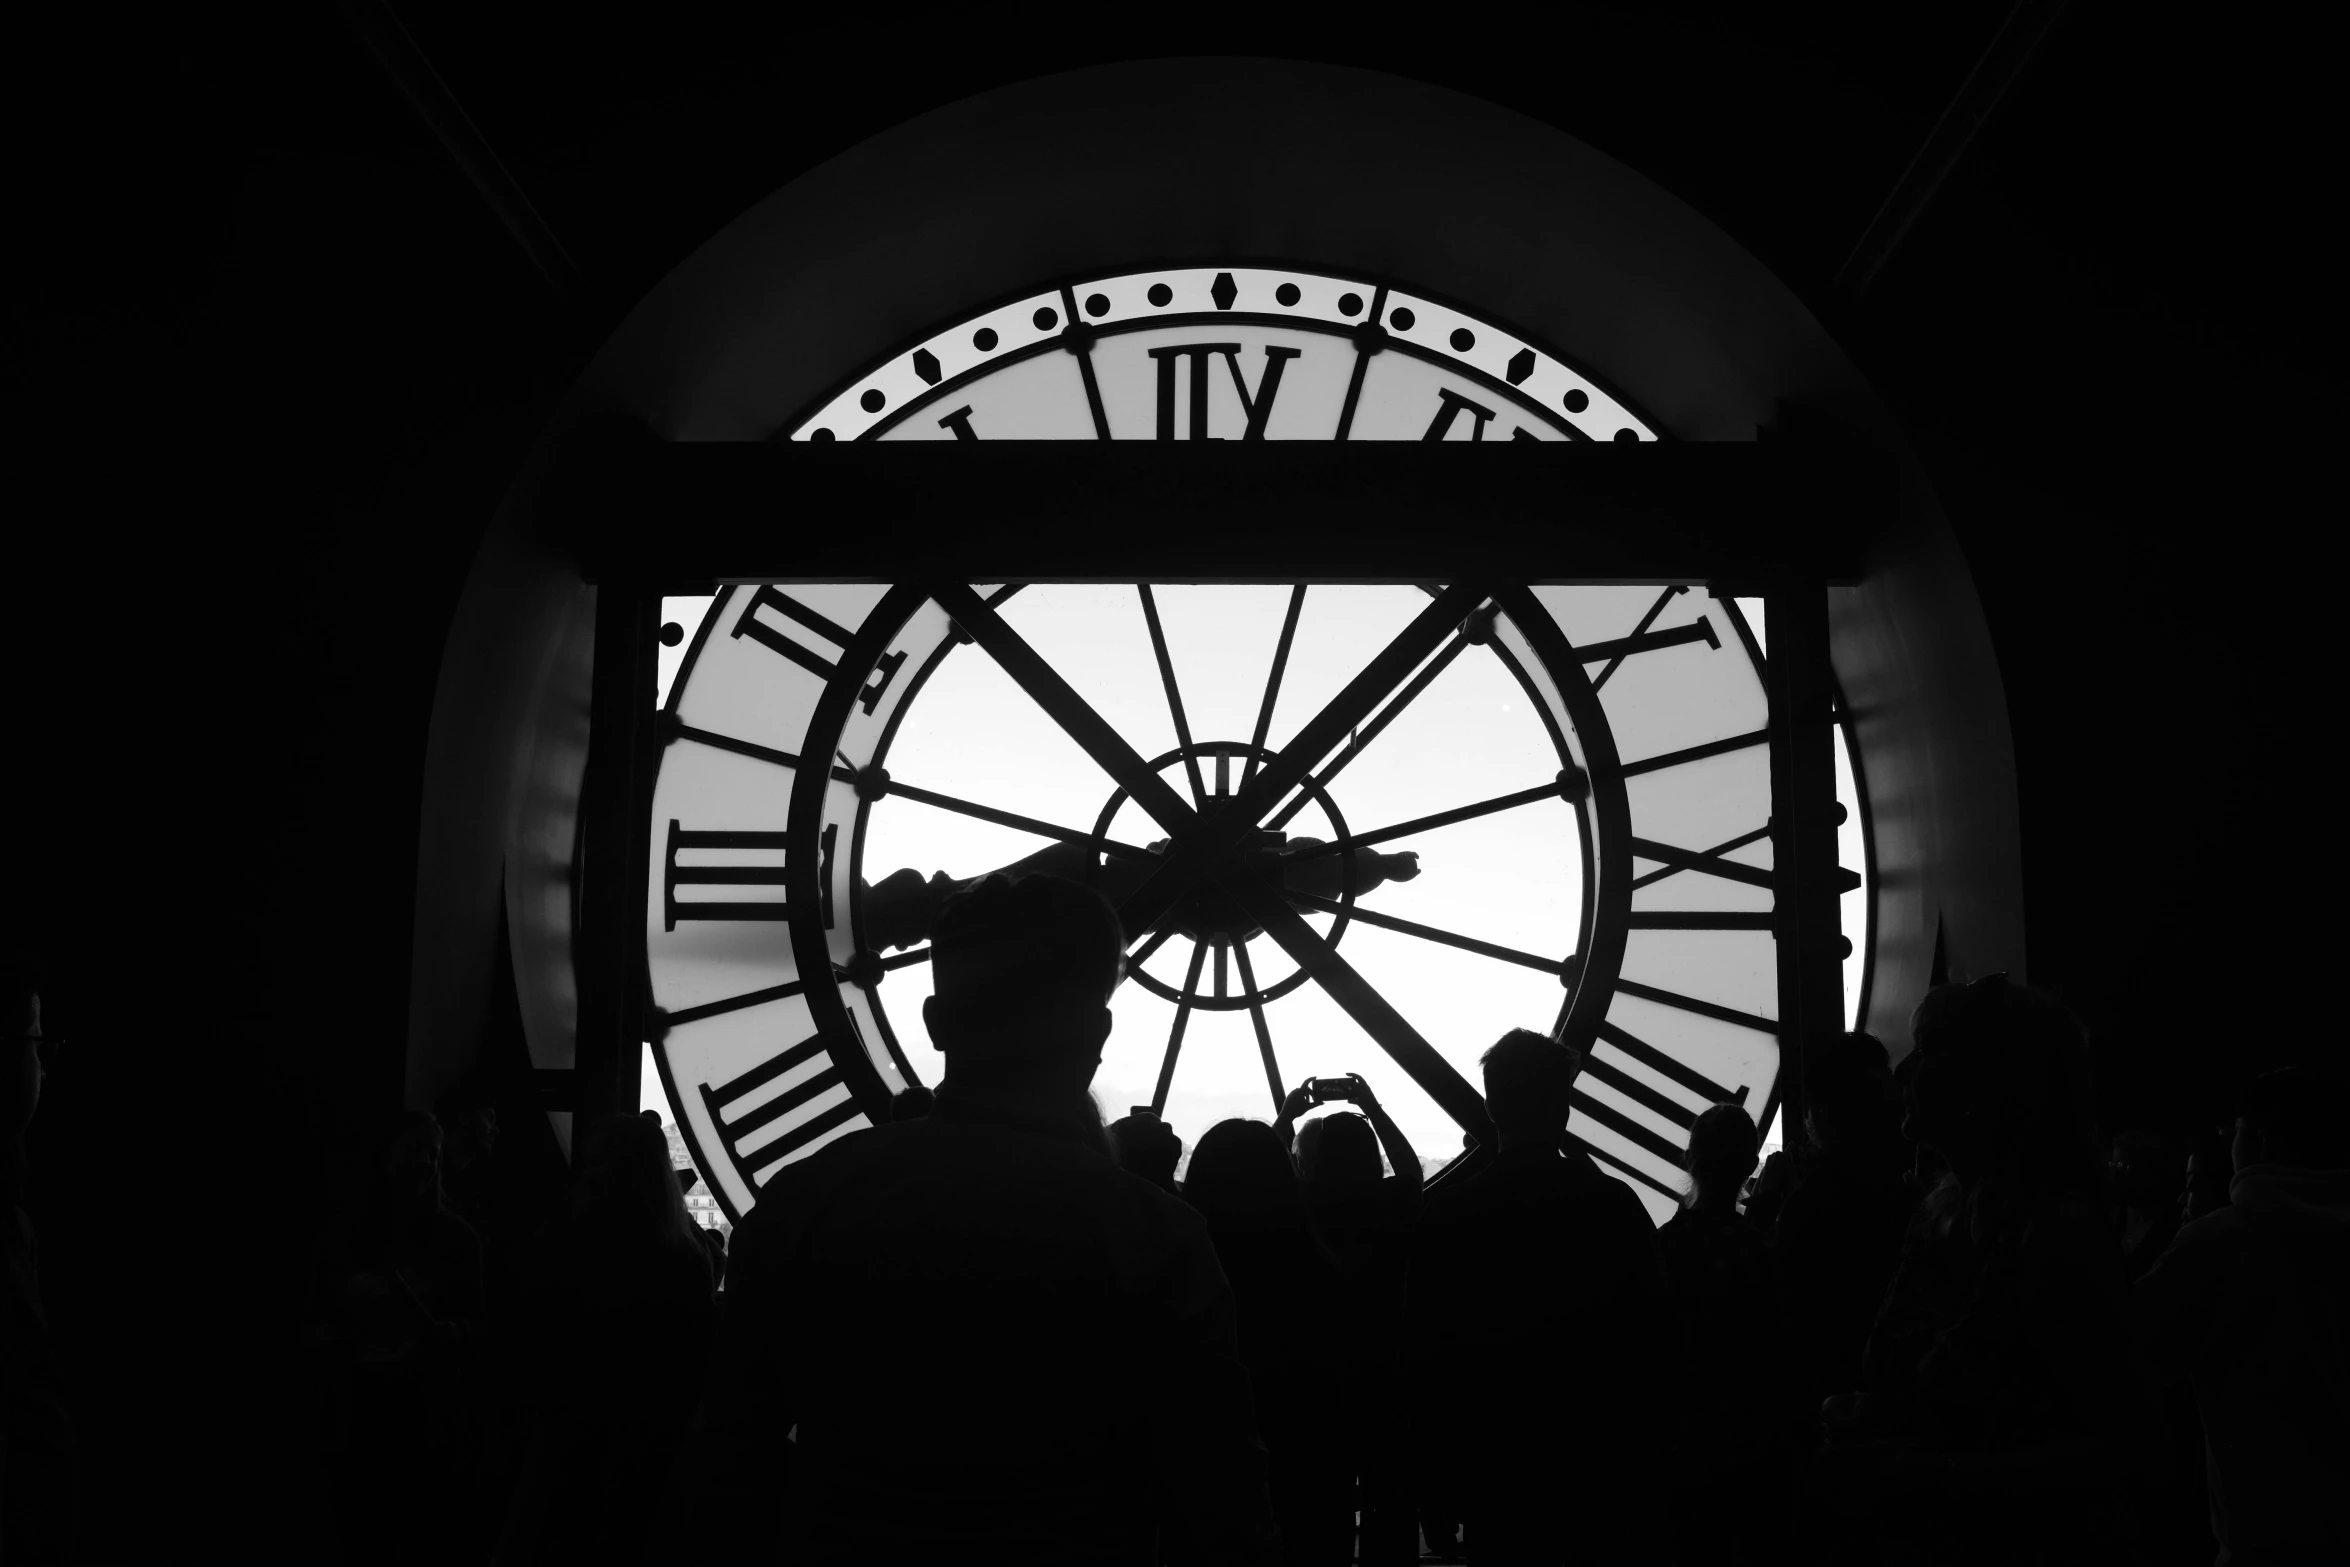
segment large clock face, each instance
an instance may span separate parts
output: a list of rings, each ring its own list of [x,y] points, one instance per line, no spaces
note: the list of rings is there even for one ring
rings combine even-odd
[[[708,602],[667,686],[646,911],[657,1059],[666,1093],[716,1197],[738,1219],[774,1170],[886,1115],[889,1094],[941,1075],[923,1024],[928,925],[944,895],[993,869],[1046,869],[1092,881],[1128,918],[1131,966],[1094,1091],[1108,1116],[1152,1104],[1190,1141],[1228,1114],[1271,1119],[1281,1094],[1306,1076],[1363,1075],[1424,1157],[1453,1157],[1479,1119],[1476,1057],[1509,1027],[1549,1030],[1586,1053],[1570,1132],[1663,1218],[1674,1203],[1687,1127],[1711,1103],[1770,1104],[1778,1068],[1763,650],[1749,612],[1700,588],[1430,582],[1387,585],[774,583],[731,586]],[[934,335],[837,394],[790,432],[795,438],[1191,437],[1493,439],[1653,438],[1618,400],[1505,330],[1399,291],[1298,272],[1169,271],[1055,288]],[[1097,329],[1069,352],[1073,311]]]

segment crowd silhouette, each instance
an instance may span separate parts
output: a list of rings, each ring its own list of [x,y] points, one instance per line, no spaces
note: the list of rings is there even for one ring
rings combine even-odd
[[[1568,1134],[1579,1056],[1542,1032],[1509,1032],[1479,1062],[1496,1145],[1426,1192],[1419,1157],[1361,1076],[1309,1078],[1265,1121],[1226,1119],[1185,1140],[1145,1106],[1106,1125],[1092,1094],[1126,942],[1109,904],[1070,880],[990,877],[942,911],[925,1022],[946,1063],[938,1088],[901,1092],[886,1118],[774,1173],[731,1239],[694,1223],[657,1114],[581,1126],[565,1201],[539,1212],[504,1180],[495,1104],[471,1087],[380,1125],[352,1195],[317,1243],[304,1325],[318,1447],[349,1563],[1059,1563],[1071,1567],[1395,1563],[2329,1563],[2349,1560],[2350,1129],[2339,1071],[2304,1066],[2259,1077],[2234,1107],[2225,1144],[2129,1129],[2099,1145],[2083,1032],[2062,1006],[2000,975],[1927,993],[1899,1069],[1866,1033],[1814,1041],[1802,1054],[1800,1134],[1765,1164],[1750,1109],[1721,1103],[1691,1116],[1682,1206],[1663,1227]],[[5,1079],[6,1440],[0,1540],[10,1561],[72,1560],[75,1439],[44,1316],[22,1141],[55,1058],[31,969],[10,972],[13,1060]]]

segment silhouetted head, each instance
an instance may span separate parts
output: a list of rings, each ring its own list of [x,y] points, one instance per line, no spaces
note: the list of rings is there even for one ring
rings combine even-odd
[[[1714,1209],[1734,1206],[1739,1191],[1759,1160],[1759,1131],[1745,1109],[1735,1103],[1718,1103],[1700,1114],[1692,1128],[1683,1166],[1690,1184],[1684,1207]]]
[[[1537,1144],[1554,1147],[1562,1140],[1571,1108],[1570,1093],[1581,1064],[1579,1053],[1544,1034],[1518,1028],[1506,1034],[1480,1057],[1488,1108],[1504,1145]]]
[[[2149,1209],[2160,1207],[2176,1198],[2183,1173],[2183,1161],[2170,1141],[2159,1132],[2143,1128],[2123,1131],[2114,1139],[2109,1165],[2117,1197],[2132,1208]]]
[[[1928,993],[1913,1015],[1912,1108],[1903,1132],[1936,1148],[1970,1187],[1985,1176],[1998,1176],[2032,1189],[2096,1188],[2100,1171],[2086,1042],[2078,1022],[2062,1006],[1998,974],[1969,984],[1941,986]]]
[[[1124,972],[1124,935],[1115,911],[1099,893],[1062,877],[1041,873],[1013,881],[997,874],[947,901],[932,931],[933,994],[922,1010],[934,1044],[946,1054],[948,1082],[985,1078],[1084,1087],[1090,1080],[1111,1027],[1109,1000]]]
[[[1802,1069],[1805,1123],[1815,1143],[1824,1149],[1888,1141],[1897,1136],[1903,1111],[1885,1047],[1871,1033],[1853,1032],[1827,1036],[1806,1051]]]
[[[1300,1157],[1299,1172],[1314,1190],[1328,1197],[1375,1186],[1384,1176],[1384,1168],[1375,1132],[1367,1118],[1353,1111],[1332,1112],[1308,1124],[1319,1129],[1309,1157]]]
[[[1146,1112],[1129,1114],[1110,1124],[1108,1129],[1120,1167],[1172,1191],[1173,1171],[1181,1159],[1183,1140],[1158,1116]]]
[[[675,1172],[667,1137],[655,1114],[611,1115],[588,1124],[580,1141],[574,1192],[574,1215],[606,1239],[649,1245],[667,1244],[700,1255],[704,1248]]]
[[[2300,1168],[2332,1170],[2350,1168],[2350,1124],[2345,1121],[2346,1106],[2350,1106],[2350,1082],[2341,1071],[2323,1067],[2301,1066],[2268,1073],[2256,1078],[2240,1099],[2233,1153],[2237,1171],[2258,1164],[2278,1164]]]
[[[893,1122],[924,1118],[930,1114],[934,1101],[932,1089],[916,1084],[893,1095],[890,1104],[889,1118]]]
[[[1288,1154],[1269,1124],[1235,1117],[1216,1124],[1203,1135],[1193,1153],[1182,1188],[1183,1198],[1206,1219],[1212,1231],[1230,1232],[1302,1229],[1309,1223],[1301,1186]]]

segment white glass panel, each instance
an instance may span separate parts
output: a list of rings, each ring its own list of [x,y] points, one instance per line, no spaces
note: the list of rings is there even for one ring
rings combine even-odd
[[[1761,1017],[1776,1018],[1776,944],[1768,931],[1635,930],[1628,932],[1621,974],[1627,979]]]
[[[1194,739],[1246,743],[1251,739],[1291,595],[1287,586],[1158,585],[1153,590]]]
[[[1762,744],[1625,779],[1633,835],[1699,852],[1766,826],[1771,813],[1768,746]],[[1669,881],[1680,882],[1692,875],[1685,871]],[[1635,758],[1651,753],[1633,752]]]
[[[1755,638],[1758,650],[1767,657],[1768,651],[1765,612],[1765,600],[1759,597],[1743,597],[1735,600]]]
[[[664,706],[703,618],[716,600],[715,595],[665,596],[661,602],[662,622],[678,624],[685,634],[676,646],[661,644],[657,656],[656,710]]]
[[[1532,590],[1572,645],[1628,637],[1662,590],[1647,586],[1587,585],[1539,586]]]
[[[1768,696],[1733,627],[1719,605],[1706,594],[1694,591],[1674,596],[1649,628],[1649,635],[1707,623],[1721,644],[1717,650],[1700,640],[1625,656],[1601,689],[1601,698],[1624,759],[1644,758],[1764,728],[1768,722]],[[1586,666],[1594,680],[1606,669],[1605,663]]]
[[[1429,598],[1415,587],[1401,586],[1315,586],[1308,590],[1268,739],[1270,747],[1280,750],[1428,606]]]

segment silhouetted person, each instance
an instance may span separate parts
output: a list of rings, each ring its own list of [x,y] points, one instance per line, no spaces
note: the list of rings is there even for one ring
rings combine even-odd
[[[1269,1487],[1287,1567],[1338,1567],[1353,1560],[1351,1433],[1364,1419],[1377,1418],[1362,1394],[1374,1381],[1356,1323],[1349,1313],[1341,1271],[1315,1232],[1292,1160],[1274,1130],[1262,1122],[1230,1118],[1204,1133],[1186,1171],[1185,1198],[1207,1223],[1237,1305],[1241,1358],[1249,1373],[1260,1430],[1269,1454]]]
[[[1692,1128],[1684,1165],[1690,1184],[1682,1209],[1657,1232],[1660,1268],[1670,1312],[1677,1324],[1686,1391],[1673,1423],[1676,1455],[1671,1516],[1683,1562],[1710,1564],[1782,1560],[1792,1519],[1786,1515],[1793,1405],[1786,1362],[1786,1323],[1768,1241],[1738,1210],[1738,1196],[1759,1155],[1759,1131],[1742,1105],[1721,1103],[1702,1113]]]
[[[1831,1445],[1815,1471],[1822,1497],[1866,1534],[1935,1549],[1957,1563],[2094,1562],[2115,1559],[2125,1547],[2127,1508],[2153,1468],[2152,1410],[2132,1366],[2123,1318],[2124,1288],[2093,1124],[2087,1051],[2077,1023],[2055,1004],[1997,975],[1970,985],[1939,987],[1922,1001],[1912,1021],[1916,1059],[1910,1134],[1941,1151],[1950,1179],[1926,1203],[1934,1244],[1904,1259],[1904,1271],[1929,1267],[1940,1282],[1895,1345],[1882,1317],[1866,1358],[1867,1392],[1833,1398],[1824,1412]],[[1898,1277],[1887,1310],[1903,1293]]]
[[[2212,1524],[2222,1564],[2314,1563],[2350,1560],[2350,1511],[2344,1507],[2345,1477],[2350,1475],[2350,1121],[2350,1086],[2339,1071],[2302,1067],[2267,1074],[2254,1082],[2241,1103],[2228,1205],[2188,1225],[2133,1290],[2147,1357],[2160,1374],[2191,1379],[2205,1434]]]
[[[76,1540],[76,1442],[39,1281],[37,1234],[25,1207],[28,1172],[24,1140],[56,1056],[57,1043],[45,1033],[31,962],[13,957],[0,977],[0,1026],[6,1029],[0,1073],[0,1562],[48,1563],[70,1560]]]
[[[934,1092],[926,1086],[914,1085],[893,1095],[890,1104],[890,1121],[895,1122],[917,1119],[930,1114],[934,1104]]]
[[[1900,1256],[1902,1237],[1916,1198],[1907,1180],[1911,1151],[1900,1135],[1901,1109],[1883,1045],[1866,1033],[1851,1033],[1823,1040],[1807,1053],[1803,1065],[1805,1159],[1778,1210],[1771,1234],[1789,1315],[1797,1393],[1804,1408],[1815,1412],[1824,1398],[1859,1387],[1863,1350]]]
[[[1411,1291],[1428,1441],[1423,1461],[1449,1466],[1460,1487],[1468,1558],[1479,1566],[1522,1563],[1651,1561],[1663,1554],[1655,1470],[1673,1392],[1662,1381],[1674,1373],[1657,1269],[1654,1226],[1631,1190],[1564,1145],[1577,1053],[1538,1033],[1517,1029],[1482,1056],[1486,1098],[1501,1144],[1491,1166],[1426,1200]]]
[[[673,1463],[700,1394],[715,1311],[708,1248],[686,1209],[663,1130],[653,1115],[614,1115],[582,1129],[571,1211],[545,1251],[531,1311],[538,1323],[533,1430],[498,1550],[499,1567],[590,1562],[637,1564],[667,1561],[680,1521]]]
[[[2146,1274],[2175,1238],[2181,1224],[2177,1194],[2184,1167],[2166,1138],[2153,1130],[2133,1129],[2114,1138],[2109,1166],[2119,1213],[2119,1232],[2127,1279],[2133,1284]]]
[[[466,1555],[468,1438],[480,1395],[476,1355],[483,1301],[481,1247],[473,1231],[442,1202],[440,1126],[428,1112],[398,1114],[357,1199],[330,1229],[319,1250],[311,1307],[312,1334],[329,1381],[330,1428],[325,1436],[347,1551],[354,1562],[475,1559],[486,1553],[486,1541]]]
[[[1183,1140],[1157,1115],[1139,1110],[1112,1123],[1109,1128],[1121,1167],[1146,1180],[1168,1194],[1180,1197],[1174,1173],[1182,1158]]]
[[[1112,1023],[1108,1002],[1123,973],[1123,931],[1101,895],[1054,875],[991,877],[948,902],[932,931],[935,992],[923,1014],[947,1067],[930,1117],[852,1132],[772,1175],[732,1240],[725,1331],[707,1406],[721,1485],[760,1509],[773,1509],[774,1438],[798,1426],[776,1527],[796,1563],[1004,1561],[1123,1567],[1174,1561],[1273,1563],[1279,1551],[1229,1287],[1200,1214],[1118,1166],[1088,1087]]]
[[[1401,1386],[1409,1374],[1404,1310],[1411,1249],[1425,1177],[1409,1141],[1361,1076],[1349,1073],[1343,1080],[1320,1079],[1326,1097],[1343,1082],[1346,1099],[1362,1113],[1339,1111],[1308,1123],[1295,1142],[1309,1210],[1347,1281],[1346,1303],[1364,1351],[1368,1382],[1375,1386]],[[1392,1567],[1417,1560],[1417,1508],[1411,1481],[1410,1428],[1398,1420],[1364,1420],[1347,1428],[1348,1460],[1361,1485],[1361,1552],[1367,1567]],[[1274,1129],[1280,1135],[1313,1100],[1303,1085],[1287,1096]],[[1393,1174],[1382,1172],[1382,1151]]]

